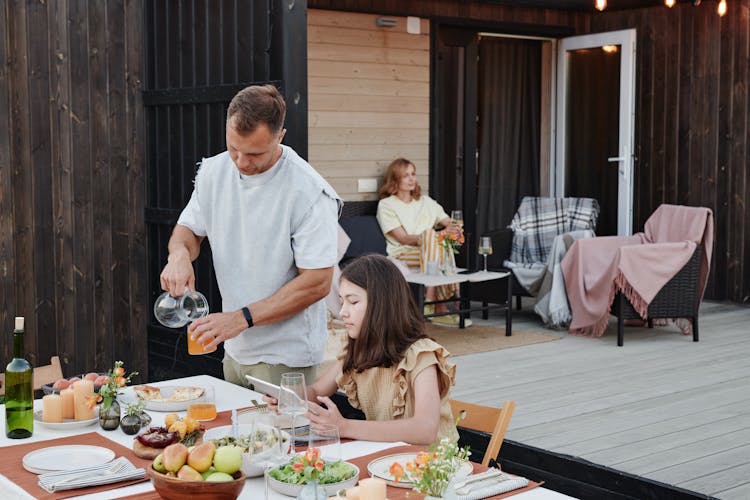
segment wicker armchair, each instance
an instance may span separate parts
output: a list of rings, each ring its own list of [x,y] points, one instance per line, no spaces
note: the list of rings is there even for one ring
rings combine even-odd
[[[700,279],[702,247],[698,245],[691,258],[679,272],[661,289],[650,303],[647,310],[648,324],[649,329],[653,327],[653,319],[670,318],[689,318],[692,323],[693,341],[698,343],[699,339],[698,317],[700,300]],[[618,336],[617,345],[622,347],[624,340],[624,322],[628,319],[642,319],[622,292],[616,294],[610,313],[618,317]]]

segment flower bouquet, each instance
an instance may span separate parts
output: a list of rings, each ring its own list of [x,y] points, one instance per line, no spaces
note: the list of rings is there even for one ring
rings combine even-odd
[[[443,438],[436,446],[432,445],[428,451],[419,453],[414,460],[405,464],[405,468],[398,462],[394,462],[389,470],[396,483],[405,477],[414,484],[413,489],[420,493],[439,498],[445,495],[449,484],[460,467],[468,458],[470,453],[467,447],[459,448],[457,443],[447,438]]]
[[[446,253],[449,252],[453,254],[459,254],[459,249],[465,241],[465,238],[463,232],[460,228],[453,228],[451,227],[437,233],[438,244],[444,249]]]
[[[115,361],[113,368],[108,372],[106,382],[100,388],[95,402],[102,401],[103,410],[107,410],[119,394],[121,394],[120,389],[128,384],[132,377],[139,374],[136,372],[132,372],[126,376],[122,361]]]

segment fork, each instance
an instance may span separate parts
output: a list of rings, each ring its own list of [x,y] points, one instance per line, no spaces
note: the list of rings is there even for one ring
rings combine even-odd
[[[97,477],[117,474],[126,468],[129,462],[123,459],[119,459],[112,462],[107,469],[90,471],[64,478],[54,483],[55,487],[89,477]]]
[[[258,413],[268,413],[268,405],[264,403],[259,403],[256,399],[251,399],[253,406],[243,409],[237,410],[237,416],[242,414],[251,412]]]

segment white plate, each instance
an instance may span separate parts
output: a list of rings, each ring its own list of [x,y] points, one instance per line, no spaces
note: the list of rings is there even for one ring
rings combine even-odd
[[[291,430],[291,416],[287,415],[276,415],[275,422],[281,429],[287,430]],[[238,424],[248,424],[253,422],[253,412],[246,412],[238,415]],[[295,419],[295,428],[299,430],[308,426],[309,426],[309,419],[303,416],[297,416]]]
[[[56,422],[46,422],[42,421],[42,410],[34,411],[34,417],[35,425],[54,430],[64,430],[80,428],[89,426],[97,422],[99,417],[99,406],[94,408],[94,417],[91,419],[78,421],[73,419],[66,419],[62,422],[54,423]]]
[[[284,495],[293,497],[297,497],[300,491],[305,486],[300,484],[294,484],[282,482],[275,479],[269,475],[268,478],[268,485],[275,491]],[[355,486],[359,478],[360,472],[358,467],[354,464],[349,462],[345,462],[356,470],[356,472],[354,476],[346,480],[335,483],[321,485],[325,489],[327,496],[334,496],[338,490],[348,488]]]
[[[115,457],[114,451],[99,446],[79,445],[69,445],[67,446],[56,446],[38,449],[25,455],[22,460],[23,467],[32,473],[39,474],[51,472],[77,470],[81,468],[99,465],[112,461]]]
[[[203,400],[203,395],[194,399],[183,401],[154,401],[144,400],[144,408],[150,410],[162,412],[168,412],[185,411],[192,404],[199,402]],[[179,386],[158,386],[160,393],[163,398],[169,398]],[[137,396],[133,390],[132,395],[137,398]],[[205,395],[205,389],[201,387],[202,390]],[[194,388],[198,386],[190,386]]]
[[[391,466],[394,462],[398,462],[406,471],[406,463],[415,460],[417,453],[401,453],[386,456],[375,459],[368,464],[367,468],[370,475],[384,480],[388,485],[403,488],[413,488],[413,482],[403,479],[399,480],[397,484],[389,471]],[[473,471],[473,466],[470,462],[466,461],[461,464],[453,479],[460,479],[469,476]]]
[[[251,458],[252,454],[245,452],[243,456],[241,471],[248,477],[255,477],[263,475],[264,469],[261,467],[251,462]],[[203,436],[203,441],[219,439],[224,437],[231,436],[232,432],[232,425],[213,428],[206,430]],[[239,436],[244,436],[251,435],[253,431],[253,425],[249,424],[238,424],[238,432]],[[288,454],[291,446],[291,437],[289,433],[282,431],[282,438],[286,443],[283,449],[284,454]],[[259,425],[262,427],[267,427],[262,424]]]

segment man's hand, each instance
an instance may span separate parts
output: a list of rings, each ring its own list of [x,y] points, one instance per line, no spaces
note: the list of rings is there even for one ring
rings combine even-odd
[[[234,311],[223,313],[213,313],[194,321],[189,325],[187,333],[195,340],[201,344],[203,344],[205,349],[210,349],[220,343],[237,336],[248,327],[244,316],[241,311]]]
[[[183,295],[186,287],[193,291],[195,286],[195,274],[189,254],[185,251],[179,251],[170,254],[168,261],[161,274],[160,279],[162,289],[169,292],[172,297],[179,297]]]

